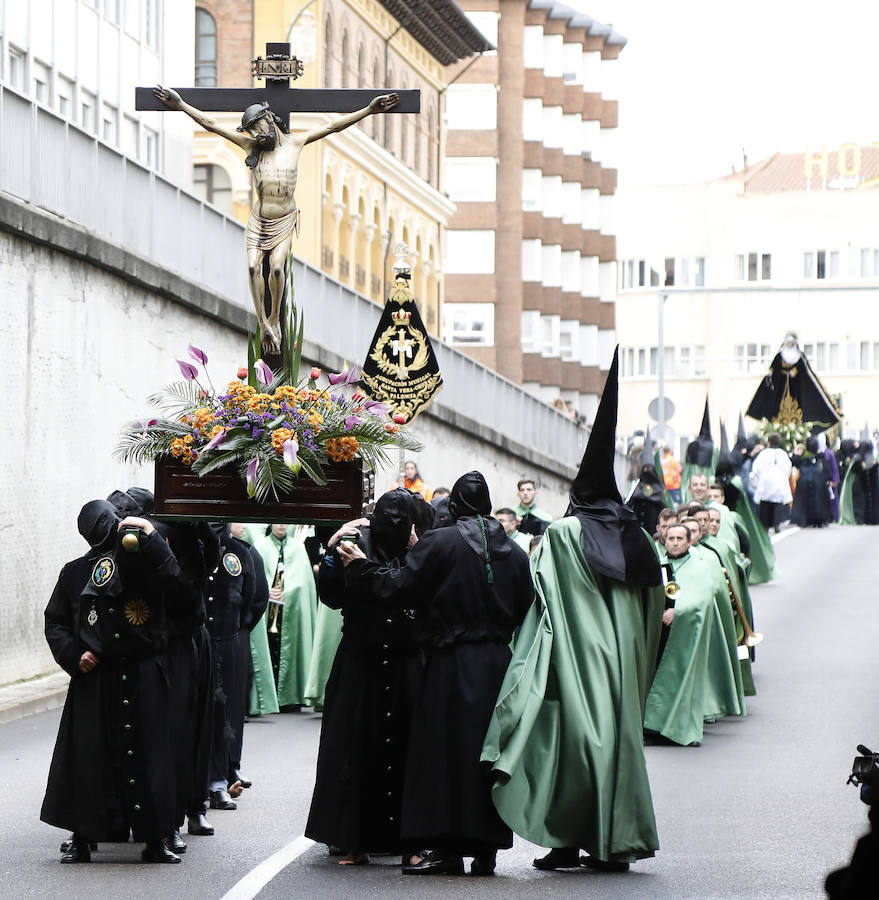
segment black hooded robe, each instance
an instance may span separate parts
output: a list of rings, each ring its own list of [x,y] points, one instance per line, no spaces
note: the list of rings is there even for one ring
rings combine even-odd
[[[172,552],[157,533],[141,535],[139,551],[120,562],[125,552],[118,543],[108,549],[96,550],[64,566],[45,612],[45,634],[55,660],[72,676],[52,757],[40,820],[75,833],[91,842],[128,841],[130,831],[135,841],[157,841],[174,831],[177,818],[177,769],[175,765],[175,735],[169,725],[169,711],[173,706],[173,689],[166,649],[167,633],[163,606],[180,572]],[[87,649],[99,658],[99,664],[87,674],[79,671],[78,662]],[[100,585],[103,576],[94,574],[99,561],[112,558],[115,573]],[[93,603],[96,615],[89,622]],[[124,565],[133,565],[124,575]]]
[[[491,506],[472,496],[484,489],[485,501],[489,495],[482,476],[472,472],[456,482],[449,505],[455,525],[427,532],[408,554],[405,567],[393,569],[359,558],[348,566],[349,583],[388,607],[410,604],[416,609],[412,629],[414,654],[410,657],[408,679],[410,726],[405,768],[400,836],[407,846],[430,848],[448,855],[479,856],[512,846],[512,833],[494,809],[488,772],[480,763],[482,745],[510,659],[512,631],[521,624],[534,596],[526,554],[506,536],[499,522],[489,518]],[[488,555],[479,537],[483,525]],[[482,485],[466,483],[478,477]]]
[[[319,573],[319,601],[343,612],[342,636],[326,687],[315,787],[305,834],[309,838],[353,852],[402,851],[400,836],[400,808],[408,724],[405,684],[410,619],[403,609],[384,609],[347,583],[344,569],[335,551],[325,554]],[[362,528],[357,543],[370,560],[395,568],[405,561],[415,504],[425,502],[398,488],[380,497],[368,526]]]

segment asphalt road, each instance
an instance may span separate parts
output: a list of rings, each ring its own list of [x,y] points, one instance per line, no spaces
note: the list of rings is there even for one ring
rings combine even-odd
[[[836,528],[787,534],[776,546],[782,578],[754,591],[756,627],[766,635],[754,670],[759,695],[749,700],[749,716],[708,726],[701,748],[647,747],[647,754],[661,846],[657,858],[636,864],[628,874],[539,873],[530,866],[537,849],[521,841],[501,857],[495,879],[403,878],[391,858],[368,867],[340,869],[321,846],[310,846],[287,865],[274,865],[259,898],[490,897],[570,897],[591,894],[605,898],[819,898],[826,872],[846,862],[857,836],[866,829],[866,809],[845,781],[858,742],[879,746],[879,619],[875,603],[879,528]],[[0,726],[0,848],[0,898],[219,898],[302,833],[310,800],[320,718],[312,713],[275,716],[250,722],[245,733],[245,772],[255,781],[235,812],[212,811],[215,837],[191,837],[181,866],[141,865],[137,845],[102,845],[91,866],[59,866],[57,847],[64,834],[39,822],[39,810],[60,711],[54,711]],[[247,886],[264,882],[257,871],[235,896],[254,896]]]

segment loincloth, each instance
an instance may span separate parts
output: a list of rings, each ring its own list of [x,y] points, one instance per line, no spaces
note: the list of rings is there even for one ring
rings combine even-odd
[[[280,244],[294,235],[299,236],[300,214],[300,209],[295,207],[292,211],[276,219],[266,219],[251,211],[247,229],[247,249],[267,252],[272,250]]]

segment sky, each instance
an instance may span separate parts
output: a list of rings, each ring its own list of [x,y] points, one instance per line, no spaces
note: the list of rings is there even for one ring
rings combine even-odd
[[[732,3],[707,0],[566,0],[566,4],[612,26],[629,40],[618,60],[617,93],[620,104],[617,162],[620,186],[706,181],[742,168],[743,147],[751,164],[775,152],[805,152],[807,148],[836,150],[845,141],[868,145],[879,139],[879,0],[851,0],[836,4],[812,0],[742,0]]]

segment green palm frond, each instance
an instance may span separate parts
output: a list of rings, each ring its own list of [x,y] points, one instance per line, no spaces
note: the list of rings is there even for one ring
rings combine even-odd
[[[153,406],[159,409],[166,415],[178,417],[198,406],[200,402],[201,389],[195,382],[179,381],[172,383],[148,398],[148,402]]]
[[[142,423],[134,422],[126,425],[113,452],[114,457],[121,462],[143,464],[169,454],[170,441],[177,437],[184,437],[192,433],[191,428],[183,423],[166,420],[159,420],[156,425],[143,427]]]

